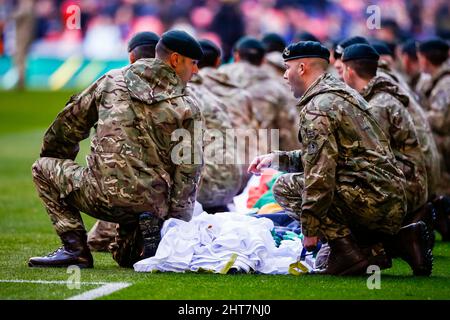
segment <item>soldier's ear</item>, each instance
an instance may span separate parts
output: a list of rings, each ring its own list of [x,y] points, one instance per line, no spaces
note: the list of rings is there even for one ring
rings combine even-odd
[[[297,71],[299,76],[302,76],[305,72],[305,63],[301,62],[298,64]]]
[[[132,50],[129,54],[129,60],[130,64],[132,64],[136,61],[135,56],[133,51]]]
[[[221,57],[217,57],[215,64],[215,67],[218,68],[221,64]]]
[[[170,65],[174,68],[175,68],[179,65],[180,61],[180,57],[181,58],[179,54],[175,52],[172,52],[170,55],[169,62],[170,60]]]
[[[233,58],[235,62],[239,62],[240,60],[240,56],[238,52],[239,51],[234,51],[233,54]]]
[[[351,77],[355,77],[353,76],[357,75],[354,70],[354,69],[349,66],[345,64],[344,63],[344,67],[347,71],[347,74]]]

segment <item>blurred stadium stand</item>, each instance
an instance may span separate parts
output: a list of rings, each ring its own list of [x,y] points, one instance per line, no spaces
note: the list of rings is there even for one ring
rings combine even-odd
[[[126,43],[133,34],[140,31],[149,30],[160,34],[171,28],[184,29],[199,38],[208,38],[224,48],[224,61],[227,62],[231,55],[231,49],[235,41],[244,34],[258,37],[267,32],[278,32],[289,43],[299,31],[308,31],[330,46],[339,39],[356,34],[375,37],[391,42],[398,43],[410,37],[419,38],[436,34],[448,39],[450,34],[450,1],[444,0],[303,0],[98,0],[0,0],[0,88],[7,89],[13,88],[17,84],[18,73],[13,62],[17,53],[16,34],[17,12],[22,2],[34,2],[32,13],[33,27],[29,32],[32,43],[28,49],[25,83],[27,88],[49,88],[55,90],[68,87],[84,87],[108,70],[125,65],[127,61]],[[367,10],[369,5],[378,5],[381,13],[382,29],[368,30],[366,22],[370,14]],[[80,9],[80,29],[69,28],[68,24],[74,16],[67,10],[74,5]]]

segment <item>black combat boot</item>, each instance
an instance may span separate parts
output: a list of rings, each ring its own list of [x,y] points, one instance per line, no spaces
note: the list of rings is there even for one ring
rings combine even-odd
[[[85,230],[75,230],[66,232],[60,235],[63,244],[64,245],[46,256],[40,257],[34,257],[30,258],[28,263],[29,267],[68,267],[72,265],[75,265],[81,268],[93,268],[93,258],[87,245],[86,234]]]
[[[426,224],[429,237],[429,248],[433,249],[435,241],[434,231],[435,219],[436,213],[435,208],[432,202],[429,202],[414,212],[406,216],[402,226],[406,226],[412,223],[416,223],[422,220]]]
[[[442,235],[442,241],[446,242],[450,241],[450,197],[444,196],[440,196],[433,201],[433,205],[435,210],[435,215],[436,215],[434,223],[434,229]]]
[[[430,276],[432,271],[433,258],[432,251],[429,245],[429,234],[426,225],[423,221],[418,221],[420,222],[410,224],[401,228],[399,232],[394,236],[393,236],[387,241],[385,241],[385,247],[391,257],[400,257],[409,264],[415,276]]]
[[[161,229],[163,224],[163,220],[157,217],[153,214],[148,212],[143,212],[139,217],[139,221],[140,229],[142,234],[143,242],[143,259],[153,257],[156,253],[159,244],[161,240]]]
[[[369,262],[367,258],[363,253],[352,236],[350,235],[345,237],[329,241],[330,252],[326,269],[319,272],[320,274],[341,275],[358,275],[365,274],[369,265]]]
[[[362,248],[362,251],[367,258],[369,263],[369,265],[376,265],[382,270],[388,269],[392,267],[392,259],[386,252],[382,243],[378,243],[368,247]]]

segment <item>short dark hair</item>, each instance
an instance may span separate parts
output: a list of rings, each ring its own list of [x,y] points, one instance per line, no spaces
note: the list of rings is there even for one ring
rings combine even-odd
[[[155,45],[141,45],[143,46],[138,46],[133,49],[132,52],[136,60],[144,58],[154,58],[155,56]]]
[[[448,53],[449,49],[449,45],[443,40],[439,38],[433,38],[431,39],[420,43],[418,49],[421,54],[423,54],[428,61],[435,66],[439,66],[447,60],[449,55]]]
[[[436,66],[440,66],[443,63],[448,59],[448,51],[444,51],[435,49],[426,52],[422,52],[422,53],[430,63]]]
[[[156,56],[162,60],[168,60],[170,56],[174,51],[173,51],[169,49],[160,41],[159,41],[156,46],[155,50],[156,52]]]
[[[199,42],[203,51],[203,56],[201,60],[199,61],[198,66],[200,68],[209,67],[213,67],[215,66],[217,61],[221,56],[221,51],[219,47],[211,41],[207,40],[200,40]]]
[[[417,56],[417,49],[416,51],[417,44],[415,40],[413,39],[407,41],[402,45],[401,50],[402,54],[406,54],[409,58],[415,61],[418,59]]]
[[[378,67],[378,63],[376,60],[368,59],[361,59],[357,60],[352,60],[344,62],[347,65],[355,71],[358,76],[364,79],[370,79],[376,76],[377,71]]]

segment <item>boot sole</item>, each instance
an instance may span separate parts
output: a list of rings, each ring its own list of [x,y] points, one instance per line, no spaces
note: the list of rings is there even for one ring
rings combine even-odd
[[[55,265],[33,264],[32,262],[28,262],[28,266],[32,268],[67,268],[74,265],[82,269],[86,269],[95,267],[93,265],[79,264],[60,265]]]
[[[425,223],[421,222],[423,223],[420,223],[420,231],[424,244],[426,248],[425,257],[425,265],[418,268],[419,269],[413,270],[413,274],[416,276],[430,276],[432,272],[433,265],[433,261],[432,248],[430,247],[430,243],[431,237],[427,227]]]

